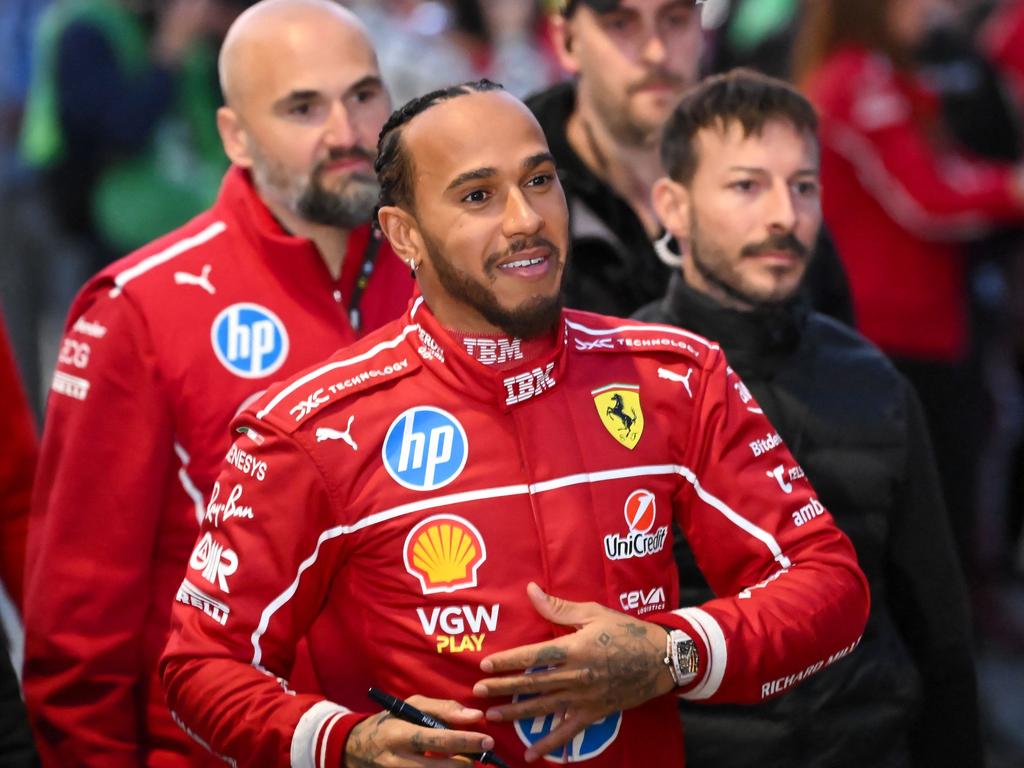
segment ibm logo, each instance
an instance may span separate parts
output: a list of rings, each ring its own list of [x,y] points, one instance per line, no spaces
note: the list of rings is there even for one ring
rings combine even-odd
[[[256,304],[240,303],[224,309],[216,318],[211,329],[211,341],[218,359],[229,371],[244,378],[262,378],[278,370],[285,361],[289,348],[288,336],[283,324],[277,316],[269,310]]]
[[[391,424],[384,441],[382,455],[385,466],[390,475],[401,485],[412,490],[427,491],[442,487],[450,483],[463,471],[468,455],[468,442],[464,429],[455,417],[443,410],[428,406],[418,406],[405,411]]]
[[[544,369],[536,368],[529,372],[506,378],[503,382],[507,392],[506,405],[513,405],[532,398],[555,386],[557,382],[551,376],[555,363],[548,363]]]

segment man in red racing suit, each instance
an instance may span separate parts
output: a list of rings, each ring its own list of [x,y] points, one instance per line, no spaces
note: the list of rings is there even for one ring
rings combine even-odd
[[[854,650],[866,619],[869,595],[854,552],[804,478],[782,489],[772,469],[796,464],[717,346],[687,331],[556,309],[547,330],[524,338],[496,333],[470,314],[467,286],[480,270],[478,246],[423,253],[408,236],[414,216],[385,205],[379,216],[398,254],[412,263],[423,291],[407,315],[266,395],[243,413],[174,607],[171,638],[161,663],[169,704],[186,727],[230,763],[265,766],[383,766],[388,755],[493,751],[514,765],[546,753],[556,762],[590,761],[596,768],[684,764],[673,691],[698,702],[755,702],[783,691]],[[416,215],[432,216],[432,190],[440,190],[466,229],[495,222],[508,247],[483,261],[494,265],[492,308],[529,295],[520,317],[557,294],[568,236],[564,200],[539,127],[522,104],[482,83],[427,95],[395,114],[382,133],[378,173],[394,159],[387,136],[408,120],[400,139],[416,157]],[[470,732],[426,730],[375,715],[364,691],[372,684],[402,698],[421,694],[488,710],[487,718],[434,701],[429,707]],[[678,611],[672,545],[672,522],[679,523],[718,598]],[[324,696],[295,695],[286,684],[298,639],[307,635]],[[666,629],[680,630],[695,662],[688,674],[668,677]],[[460,284],[435,280],[441,262],[463,271]],[[431,233],[422,222],[419,243],[449,229],[439,214]],[[237,464],[241,454],[266,468],[258,477]],[[485,119],[495,128],[484,137],[462,130]],[[567,603],[526,593],[529,581]],[[568,721],[576,725],[554,745],[548,737]]]
[[[235,165],[226,176],[219,198],[210,211],[100,273],[81,291],[71,310],[52,387],[30,528],[26,607],[25,693],[44,764],[85,766],[194,765],[207,755],[171,720],[157,674],[157,660],[167,638],[171,605],[208,502],[217,501],[214,483],[229,442],[228,424],[237,412],[271,384],[317,361],[358,337],[352,313],[358,291],[361,329],[370,331],[404,312],[413,287],[408,271],[383,242],[372,238],[367,224],[343,232],[340,275],[331,275],[320,242],[285,230],[251,172]],[[331,22],[333,4],[306,25],[343,63],[329,66],[326,78],[283,48],[268,63],[287,87],[286,75],[324,91],[377,74],[365,64],[373,55],[354,52],[354,21]],[[387,94],[379,87],[360,106],[369,125],[360,140],[370,148],[389,109]],[[258,478],[266,471],[263,464],[240,452],[235,465]],[[282,38],[304,22],[300,16],[281,29]]]

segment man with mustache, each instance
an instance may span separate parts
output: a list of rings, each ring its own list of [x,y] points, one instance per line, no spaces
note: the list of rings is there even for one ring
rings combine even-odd
[[[787,84],[749,71],[711,78],[687,93],[666,125],[661,151],[666,175],[655,184],[652,201],[664,226],[686,247],[682,270],[672,277],[666,297],[638,312],[637,318],[683,326],[719,341],[730,363],[793,452],[793,459],[772,461],[763,479],[788,495],[805,474],[855,546],[872,591],[871,615],[858,654],[829,668],[788,695],[756,707],[701,708],[681,703],[689,767],[698,768],[825,766],[832,768],[883,766],[982,765],[982,755],[965,585],[952,539],[921,407],[911,387],[879,350],[849,328],[811,310],[798,291],[821,220],[817,118],[809,102]],[[695,563],[696,547],[677,543],[682,605],[700,603],[712,595]],[[795,524],[804,525],[812,511],[792,503]]]
[[[683,742],[674,695],[707,702],[757,702],[847,655],[857,643],[869,600],[851,548],[802,479],[786,494],[764,475],[776,462],[793,460],[713,343],[687,331],[560,309],[560,289],[569,249],[567,206],[542,130],[525,105],[485,80],[427,94],[395,112],[382,131],[376,167],[382,188],[379,221],[397,254],[415,271],[420,294],[405,316],[265,395],[239,417],[236,447],[268,466],[262,481],[229,460],[218,480],[247,506],[243,515],[208,515],[186,572],[162,666],[169,704],[188,727],[228,761],[257,766],[428,766],[459,768],[459,754],[492,751],[513,766],[542,759],[607,768],[683,765]],[[679,610],[671,548],[672,520],[686,531],[721,597]],[[289,695],[286,679],[300,637],[308,637],[323,695]],[[441,731],[394,718],[365,696],[373,685],[450,724]],[[803,506],[814,512],[796,526],[788,513]],[[295,412],[309,400],[323,401],[315,410]]]
[[[171,719],[155,669],[166,638],[173,599],[201,601],[200,594],[178,592],[181,572],[204,516],[245,515],[247,499],[214,482],[230,442],[228,426],[233,415],[276,380],[308,366],[401,313],[413,289],[409,271],[367,226],[380,189],[372,170],[377,135],[391,109],[366,32],[351,13],[328,0],[263,0],[235,20],[220,51],[219,72],[226,103],[216,114],[224,149],[233,164],[212,209],[98,274],[80,293],[71,310],[50,397],[30,527],[26,595],[25,694],[44,764],[85,766],[196,765],[210,758]],[[259,482],[268,472],[265,464],[236,449],[228,459]],[[295,410],[316,409],[322,394]]]
[[[662,127],[685,88],[697,81],[701,44],[700,7],[692,0],[568,0],[553,21],[556,53],[575,80],[555,86],[526,100],[543,127],[556,162],[569,205],[574,258],[568,267],[565,288],[567,306],[626,317],[642,305],[662,295],[671,268],[658,257],[653,241],[662,233],[648,196],[652,184],[661,174],[657,147]]]
[[[570,228],[574,254],[565,281],[566,304],[571,307],[625,317],[663,294],[667,279],[680,262],[674,243],[659,223],[650,202],[650,187],[661,174],[658,145],[664,124],[685,89],[697,81],[702,48],[701,0],[564,0],[560,14],[552,17],[556,52],[574,79],[535,95],[526,101],[541,123],[556,161],[570,208]],[[843,269],[825,232],[816,245],[816,255],[804,289],[818,309],[852,324],[851,301]]]

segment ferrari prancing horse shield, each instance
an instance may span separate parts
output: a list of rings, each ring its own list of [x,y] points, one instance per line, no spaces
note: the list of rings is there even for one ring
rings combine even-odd
[[[641,438],[644,426],[644,419],[639,396],[639,386],[627,384],[616,383],[591,391],[599,416],[606,429],[618,442],[631,450],[635,447]]]

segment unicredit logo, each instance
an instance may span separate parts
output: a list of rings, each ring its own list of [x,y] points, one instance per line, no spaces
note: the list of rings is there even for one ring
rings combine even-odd
[[[624,514],[629,531],[627,535],[615,534],[606,535],[604,539],[605,553],[609,559],[616,560],[644,557],[662,551],[667,540],[668,526],[655,527],[656,517],[656,503],[654,494],[645,489],[639,489],[630,494],[624,505]]]

